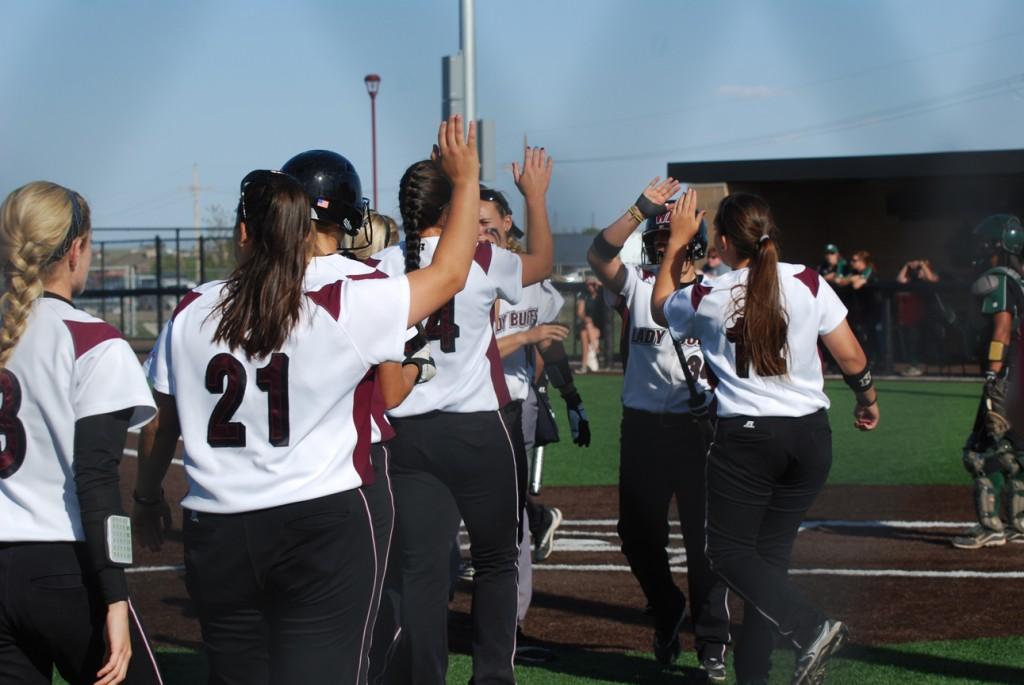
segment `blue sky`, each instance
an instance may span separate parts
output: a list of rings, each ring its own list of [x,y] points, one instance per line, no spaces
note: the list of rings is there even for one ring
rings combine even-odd
[[[550,151],[556,162],[550,205],[559,231],[612,221],[669,161],[849,155],[1024,147],[1024,1],[785,1],[775,2],[595,0],[564,2],[478,0],[477,13],[478,114],[496,121],[499,171],[495,186],[515,192],[507,166],[519,151],[524,134]],[[204,204],[234,208],[239,180],[252,168],[277,168],[291,155],[314,146],[334,149],[352,159],[371,195],[369,104],[362,78],[372,71],[383,77],[378,106],[380,207],[397,215],[397,182],[406,166],[428,153],[440,114],[440,57],[458,50],[458,0],[431,1],[151,2],[0,0],[0,194],[42,177],[82,191],[92,205],[96,227],[192,225],[191,177],[193,162],[199,164]]]

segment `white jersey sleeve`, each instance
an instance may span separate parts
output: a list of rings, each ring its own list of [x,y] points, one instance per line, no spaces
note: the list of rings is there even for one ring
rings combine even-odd
[[[538,311],[538,323],[551,323],[556,322],[564,305],[564,298],[554,286],[550,280],[545,280],[540,285],[541,296]]]
[[[815,298],[819,308],[818,327],[819,335],[826,335],[836,329],[846,318],[848,311],[832,288],[820,275],[816,274],[819,280]]]
[[[488,247],[478,248],[478,262],[488,261],[489,265],[485,270],[495,287],[498,297],[512,304],[517,304],[522,296],[522,261],[520,257],[508,250],[495,246],[490,243],[481,243]]]
[[[673,338],[682,339],[690,336],[690,327],[696,310],[693,305],[694,289],[704,287],[698,284],[693,284],[675,291],[665,302],[663,308],[663,314]]]
[[[404,276],[390,278],[345,281],[342,290],[342,300],[340,322],[346,329],[354,346],[363,359],[372,365],[388,361],[401,362],[404,358],[404,345],[407,338],[410,300],[410,291],[408,278]]]

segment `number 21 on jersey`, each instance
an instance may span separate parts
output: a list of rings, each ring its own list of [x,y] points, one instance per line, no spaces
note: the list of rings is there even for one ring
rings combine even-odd
[[[223,394],[215,406],[208,423],[207,442],[212,447],[242,447],[246,445],[246,425],[231,420],[242,403],[247,383],[247,376],[244,366],[230,354],[220,353],[213,357],[207,366],[205,378],[206,388],[211,394]],[[272,353],[268,364],[257,370],[256,379],[258,388],[267,394],[269,434],[269,443],[274,446],[287,446],[290,439],[290,424],[288,394],[288,373],[289,357],[283,353]]]

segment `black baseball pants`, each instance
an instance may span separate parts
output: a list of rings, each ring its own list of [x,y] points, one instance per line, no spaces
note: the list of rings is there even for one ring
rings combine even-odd
[[[407,683],[444,685],[448,664],[447,609],[450,582],[449,563],[451,546],[462,518],[469,533],[474,570],[472,607],[473,633],[473,682],[477,685],[514,684],[513,665],[517,619],[517,567],[520,520],[526,483],[526,465],[520,442],[511,437],[521,430],[517,417],[502,411],[467,413],[433,412],[425,415],[391,420],[398,435],[390,442],[399,544],[402,562],[402,647],[409,671]]]
[[[68,542],[0,543],[0,683],[16,683],[20,685],[51,685],[54,665],[65,680],[74,685],[90,685],[96,681],[96,674],[105,662],[105,622],[107,610],[91,568],[85,545]],[[129,599],[129,614],[132,654],[125,682],[129,685],[162,684],[155,659],[134,608]]]
[[[668,514],[672,496],[676,499],[687,558],[687,575],[697,651],[700,658],[713,657],[724,658],[725,647],[730,642],[726,587],[711,570],[705,554],[705,488],[706,440],[697,423],[689,414],[656,414],[624,407],[621,427],[618,530],[623,552],[655,613],[656,629],[670,631],[685,605],[685,599],[673,580],[668,557],[669,531]]]
[[[366,683],[368,666],[369,632],[373,622],[377,565],[372,515],[368,499],[359,488],[288,505],[236,514],[209,514],[184,510],[186,586],[197,609],[210,667],[209,685],[306,685],[319,682]]]
[[[774,637],[777,632],[800,648],[807,645],[825,616],[806,601],[787,579],[791,550],[804,517],[827,478],[832,458],[831,432],[825,410],[799,418],[740,416],[718,419],[708,464],[708,551],[711,564],[726,583],[747,601],[743,629],[735,650],[734,662],[739,680],[763,678],[769,673]]]

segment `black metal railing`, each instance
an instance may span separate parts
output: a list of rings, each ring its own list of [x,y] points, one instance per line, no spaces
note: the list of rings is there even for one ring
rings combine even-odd
[[[204,229],[197,234],[194,229],[177,228],[173,229],[95,229],[93,265],[86,291],[78,299],[80,306],[118,326],[127,337],[141,341],[154,340],[180,298],[199,283],[228,276],[235,264],[230,229]],[[964,283],[942,282],[933,284],[879,283],[858,290],[842,289],[838,291],[849,310],[849,320],[878,373],[915,373],[919,370],[934,375],[963,376],[978,375],[987,329],[978,304]],[[555,282],[566,301],[558,319],[572,331],[565,347],[572,358],[580,359],[578,303],[587,291],[583,282]],[[600,366],[615,367],[620,363],[621,321],[613,308],[606,307],[600,342]],[[103,239],[114,231],[122,237]]]

